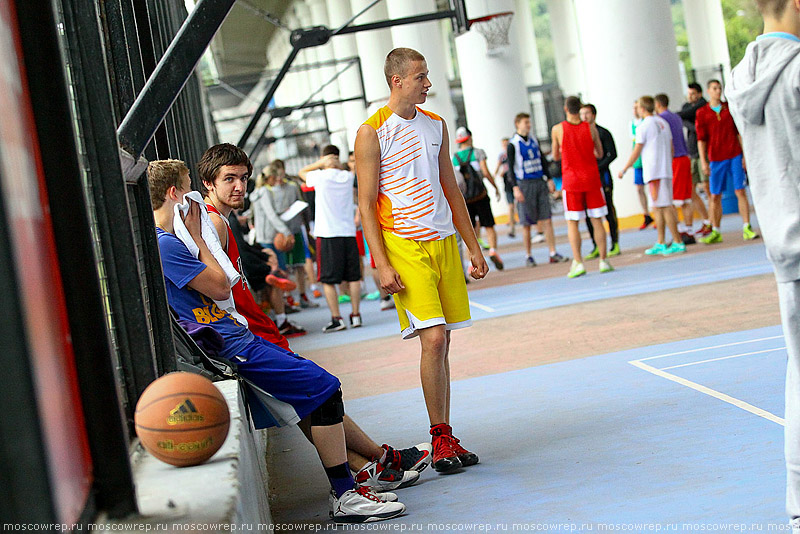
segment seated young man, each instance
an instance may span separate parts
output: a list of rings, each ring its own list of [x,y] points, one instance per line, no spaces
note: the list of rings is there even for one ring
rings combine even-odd
[[[193,202],[183,221],[198,250],[197,259],[192,255],[185,244],[173,234],[174,208],[191,189],[188,169],[182,161],[168,160],[152,162],[147,171],[168,300],[181,319],[211,326],[224,338],[225,346],[221,354],[237,364],[238,372],[278,399],[291,405],[311,436],[331,484],[330,513],[335,522],[375,521],[395,517],[405,512],[405,506],[397,502],[394,494],[377,494],[368,486],[357,485],[348,465],[343,421],[344,409],[339,380],[312,362],[254,335],[229,313],[219,308],[214,301],[227,299],[232,291],[226,275],[201,236],[201,207]],[[388,456],[392,449],[386,448],[384,456]]]
[[[199,175],[205,189],[206,199],[209,216],[217,231],[223,248],[234,266],[240,265],[239,249],[228,218],[234,210],[243,207],[243,194],[252,171],[251,162],[244,151],[232,144],[219,144],[211,147],[204,152],[198,164]],[[356,478],[359,482],[386,490],[393,490],[413,484],[418,479],[418,475],[430,462],[430,444],[420,444],[414,447],[397,451],[388,446],[381,448],[360,429],[346,414],[344,420],[345,437],[348,449],[348,460],[351,468],[357,472]],[[249,283],[244,272],[240,272],[242,279],[231,290],[236,309],[248,322],[247,328],[255,335],[290,351],[289,343],[284,336],[266,329],[272,322],[260,309],[248,288]],[[399,455],[396,462],[386,461],[387,455],[390,459]],[[306,435],[311,439],[311,434],[300,424]],[[151,191],[155,184],[151,183]]]

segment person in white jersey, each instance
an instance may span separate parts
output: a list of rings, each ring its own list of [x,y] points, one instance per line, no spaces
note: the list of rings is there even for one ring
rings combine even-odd
[[[489,268],[479,245],[449,157],[449,137],[443,118],[416,106],[425,102],[430,85],[426,60],[418,51],[398,47],[387,55],[383,72],[391,91],[389,101],[359,128],[355,144],[360,210],[364,234],[378,269],[382,288],[394,296],[403,338],[419,337],[421,344],[421,381],[431,427],[434,469],[440,472],[451,472],[478,462],[478,456],[461,447],[450,426],[450,376],[449,351],[451,331],[471,325],[469,305],[455,234],[457,228],[469,251],[472,278],[484,278]]]
[[[677,227],[677,215],[673,205],[672,178],[672,163],[674,151],[672,143],[672,135],[669,124],[660,116],[654,115],[656,101],[650,96],[642,96],[638,101],[638,113],[643,119],[637,128],[635,147],[625,166],[619,173],[619,179],[641,157],[644,183],[647,185],[651,204],[654,210],[659,242],[644,252],[649,255],[668,255],[685,252],[685,247]],[[665,224],[669,227],[674,241],[668,248],[665,242]]]

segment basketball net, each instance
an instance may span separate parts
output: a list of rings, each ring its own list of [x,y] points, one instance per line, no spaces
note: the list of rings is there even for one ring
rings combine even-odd
[[[472,19],[470,29],[474,28],[485,38],[487,45],[487,56],[496,56],[501,55],[510,47],[509,34],[510,26],[513,19],[514,12],[505,12]]]

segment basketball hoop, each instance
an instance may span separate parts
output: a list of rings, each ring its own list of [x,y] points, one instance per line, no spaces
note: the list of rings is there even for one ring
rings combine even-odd
[[[485,38],[487,45],[487,56],[493,56],[501,55],[510,45],[509,36],[509,32],[514,13],[512,12],[503,12],[472,19],[470,22],[470,29],[474,28]]]

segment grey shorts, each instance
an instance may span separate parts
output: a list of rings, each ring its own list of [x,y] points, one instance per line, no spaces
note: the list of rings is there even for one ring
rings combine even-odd
[[[524,226],[528,226],[533,225],[542,220],[546,220],[551,218],[551,210],[549,192],[547,184],[544,180],[538,179],[533,179],[529,180],[519,180],[518,184],[522,193],[525,198],[524,202],[518,204],[518,211],[520,223]]]
[[[697,158],[690,158],[691,164],[691,171],[693,184],[696,185],[702,182],[709,182],[709,177],[705,176],[702,172],[700,161],[699,157]]]

